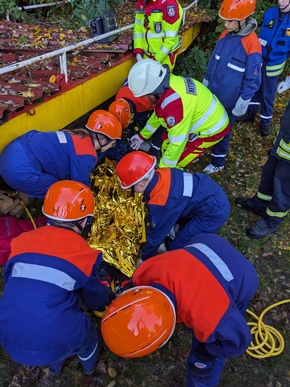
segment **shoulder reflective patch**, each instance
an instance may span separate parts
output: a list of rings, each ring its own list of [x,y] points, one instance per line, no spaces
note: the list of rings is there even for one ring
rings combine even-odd
[[[168,126],[169,127],[173,127],[175,125],[176,121],[175,117],[173,116],[169,116],[166,118],[166,122]]]
[[[183,192],[183,196],[187,197],[191,197],[192,196],[193,188],[193,179],[192,174],[188,173],[184,173],[183,177],[184,185]]]
[[[173,17],[177,14],[176,13],[175,5],[169,5],[171,6],[167,6],[167,12],[169,17]]]
[[[24,278],[34,280],[45,282],[55,285],[63,289],[70,291],[74,290],[74,288],[76,281],[66,273],[54,268],[41,265],[25,263],[21,262],[18,262],[14,264],[12,272],[12,277]]]
[[[64,132],[58,131],[55,132],[57,136],[60,143],[67,143],[67,140]]]
[[[186,86],[186,90],[187,94],[189,94],[196,95],[197,93],[196,87],[195,83],[193,79],[188,77],[185,77],[183,78]]]
[[[211,248],[204,244],[200,243],[196,243],[186,246],[187,247],[191,247],[195,248],[201,252],[209,259],[219,272],[226,281],[229,282],[234,279],[234,277],[229,268],[219,255],[216,254]]]

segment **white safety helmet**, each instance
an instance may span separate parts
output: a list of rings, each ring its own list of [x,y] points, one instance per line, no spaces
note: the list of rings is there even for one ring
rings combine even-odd
[[[128,84],[129,88],[135,97],[140,97],[149,94],[159,94],[156,92],[158,88],[162,83],[169,69],[167,66],[162,66],[162,64],[158,62],[151,59],[144,59],[144,60],[137,62],[131,69],[128,76]]]

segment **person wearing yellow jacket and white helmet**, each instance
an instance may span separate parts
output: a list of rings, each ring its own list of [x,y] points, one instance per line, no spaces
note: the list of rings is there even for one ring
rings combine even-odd
[[[172,70],[175,64],[177,53],[180,47],[180,43],[178,33],[181,24],[183,12],[182,8],[177,0],[138,0],[136,6],[136,12],[134,28],[134,52],[139,62],[143,58],[151,58],[163,64],[168,64],[171,70]]]
[[[128,85],[135,97],[146,96],[154,109],[144,128],[130,139],[132,149],[137,150],[145,140],[149,139],[161,125],[167,129],[163,134],[162,157],[158,167],[183,168],[193,161],[198,159],[207,149],[220,141],[230,131],[229,119],[225,109],[216,96],[201,83],[191,78],[174,75],[170,73],[169,67],[150,59],[146,59],[135,64],[131,69],[128,76]]]

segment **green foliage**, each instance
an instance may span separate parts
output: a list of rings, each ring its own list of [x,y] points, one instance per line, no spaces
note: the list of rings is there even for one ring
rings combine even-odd
[[[95,17],[102,16],[105,11],[109,9],[109,5],[107,1],[108,0],[81,0],[83,1],[76,0],[72,0],[71,4],[73,12],[73,18],[75,18],[80,24],[84,26],[88,26],[90,21],[91,20],[95,18]]]
[[[191,77],[200,81],[202,80],[206,71],[210,53],[206,51],[197,46],[193,46],[184,56],[178,57],[174,70],[174,73],[180,75],[184,76]]]
[[[1,0],[0,3],[0,18],[5,18],[6,20],[7,15],[10,19],[17,20],[23,20],[23,16],[21,11],[19,10],[17,5],[14,0]]]

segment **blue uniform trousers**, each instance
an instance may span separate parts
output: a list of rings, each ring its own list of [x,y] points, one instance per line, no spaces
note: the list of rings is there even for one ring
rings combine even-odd
[[[217,387],[219,383],[222,371],[227,358],[223,356],[219,356],[212,359],[208,361],[204,361],[200,360],[197,356],[198,349],[201,343],[195,338],[193,333],[192,338],[192,345],[190,353],[187,359],[187,382],[186,387]],[[248,302],[244,301],[236,305],[241,312],[243,316],[244,315],[248,306]],[[200,367],[200,368],[196,365],[204,366],[204,368]]]
[[[249,107],[249,111],[257,115],[260,105],[260,124],[266,126],[271,123],[272,115],[277,87],[279,79],[279,76],[271,77],[266,76],[266,64],[264,63],[262,67],[262,82],[260,87],[251,100]]]
[[[89,332],[85,341],[82,345],[76,348],[72,349],[56,362],[49,364],[49,368],[54,374],[58,374],[61,370],[66,359],[76,354],[80,360],[84,373],[90,373],[95,367],[99,358],[101,349],[101,340],[95,328],[91,324],[91,331]]]
[[[230,143],[232,128],[237,117],[232,114],[232,108],[229,109],[226,109],[229,119],[230,130],[226,136],[220,141],[211,148],[211,163],[215,166],[219,166],[217,167],[223,166],[225,165],[226,159],[227,154]]]
[[[271,155],[270,155],[266,163],[263,168],[261,179],[258,191],[251,200],[254,206],[255,207],[265,209],[265,214],[263,218],[267,219],[273,227],[278,226],[283,220],[286,215],[282,216],[275,216],[271,213],[287,213],[290,207],[290,164]]]

